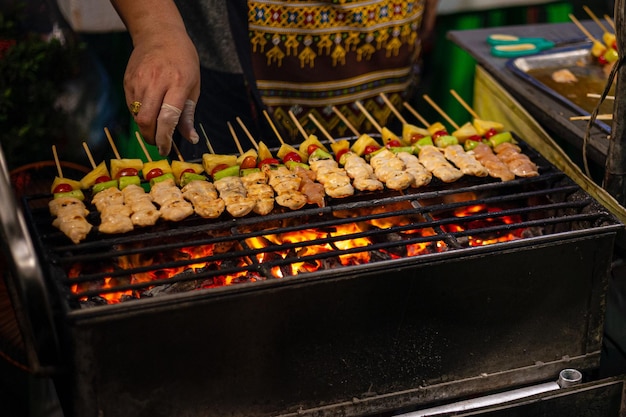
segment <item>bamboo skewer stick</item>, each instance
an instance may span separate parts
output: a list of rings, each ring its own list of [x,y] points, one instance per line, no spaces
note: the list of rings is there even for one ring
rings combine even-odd
[[[214,151],[210,142],[207,134],[201,122],[199,125],[205,139],[206,144],[208,149],[211,154],[215,154],[215,151]]]
[[[335,143],[334,139],[330,134],[323,126],[313,115],[309,113],[308,116],[309,118],[318,128],[331,143]]]
[[[397,109],[391,102],[384,93],[380,93],[380,97],[382,98],[385,103],[390,109],[402,124],[407,124],[407,122],[401,114]]]
[[[111,134],[108,128],[106,126],[104,129],[105,134],[112,149],[116,158],[117,159],[121,159],[121,157],[115,144]]]
[[[82,145],[86,153],[92,167],[92,169],[95,169],[97,166],[93,157],[86,142],[85,143],[83,140]]]
[[[264,109],[263,113],[270,126],[281,144],[285,144],[285,143],[277,128],[268,113]],[[308,137],[306,133],[294,114],[290,110],[289,112],[290,116],[298,129],[305,139]]]
[[[138,131],[136,131],[135,134],[136,138],[146,157],[148,161],[148,162],[152,162],[152,159]]]
[[[296,127],[304,138],[306,139],[308,135],[301,124],[298,120],[294,113],[290,110],[289,110],[288,114],[296,126]],[[280,135],[277,135],[279,138],[280,140]]]
[[[179,161],[184,162],[184,159],[179,149],[174,141],[172,141],[172,146],[174,150],[178,157]]]
[[[598,24],[605,34],[606,33],[610,33],[607,29],[589,7],[583,4],[583,8],[587,14],[591,17],[592,20]]]
[[[356,101],[355,104],[372,124],[376,129],[379,133],[382,133],[382,128],[375,119],[365,108],[359,101]]]
[[[478,115],[472,107],[454,90],[450,90],[451,93],[455,98],[470,114],[473,118],[478,119],[480,119]]]
[[[456,129],[460,128],[459,127],[449,116],[426,94],[424,94],[423,97],[442,117],[446,120]]]
[[[55,164],[57,169],[58,175],[60,178],[64,178],[62,168],[59,159],[57,151],[56,145],[52,145],[53,159],[54,157]]]
[[[254,147],[254,148],[258,150],[259,146],[258,144],[251,133],[243,122],[241,118],[236,116],[236,120]]]
[[[615,23],[614,21],[609,15],[605,14],[604,17],[607,22],[611,27],[613,30],[614,32],[616,29]]]
[[[570,13],[568,15],[570,19],[579,29],[588,38],[592,41],[595,42],[601,42],[593,36],[578,20],[574,15]]]
[[[611,120],[613,119],[613,115],[611,114],[599,114],[594,118],[597,120]],[[585,115],[583,116],[572,116],[568,119],[572,121],[583,120],[590,120],[591,116],[589,115]]]
[[[240,155],[243,155],[244,153],[243,149],[240,143],[234,128],[230,122],[227,122],[227,125],[239,152]]]
[[[344,114],[339,111],[339,109],[334,106],[333,105],[332,110],[348,128],[354,135],[355,136],[359,136],[360,134],[357,129],[353,126],[345,116]]]
[[[414,108],[408,103],[404,101],[403,106],[408,109],[407,110],[421,122],[423,126],[428,127],[430,126],[430,123]]]

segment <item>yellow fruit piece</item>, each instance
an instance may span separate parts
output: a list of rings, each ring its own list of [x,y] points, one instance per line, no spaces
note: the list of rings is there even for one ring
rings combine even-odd
[[[248,157],[252,157],[256,160],[258,157],[258,152],[254,149],[250,149],[237,157],[237,165],[241,165],[244,160]]]
[[[459,141],[459,142],[463,143],[467,139],[473,136],[479,135],[477,130],[471,122],[466,122],[466,123],[453,132],[452,131],[452,136],[456,137]]]
[[[81,185],[80,181],[72,180],[64,177],[60,177],[56,176],[51,186],[50,192],[53,193],[55,188],[59,185],[62,184],[67,184],[71,186],[73,191],[74,190],[79,190],[81,189]]]
[[[273,157],[272,153],[264,142],[259,142],[259,146],[257,151],[258,153],[258,157],[259,161],[262,161]]]
[[[349,150],[350,146],[350,142],[348,140],[344,139],[340,139],[330,144],[332,150],[335,155],[337,155],[344,150]]]
[[[436,122],[430,125],[429,125],[427,129],[430,133],[432,135],[438,132],[443,131],[447,131],[446,127],[441,123],[440,122]]]
[[[237,156],[233,155],[213,154],[207,153],[203,154],[202,163],[204,170],[207,174],[211,175],[215,167],[219,165],[233,166],[237,164]]]
[[[314,145],[318,146],[321,149],[328,153],[329,152],[328,148],[323,145],[319,140],[316,135],[309,135],[309,136],[305,141],[300,144],[299,149],[301,153],[307,155],[307,159],[308,161],[308,150],[309,146]]]
[[[604,43],[607,48],[614,48],[614,45],[616,41],[616,35],[605,31],[602,37]]]
[[[171,166],[172,172],[175,178],[176,183],[179,184],[181,177],[183,172],[190,168],[193,172],[197,174],[201,174],[204,170],[203,165],[199,163],[194,163],[177,160],[172,160]]]
[[[147,174],[154,169],[161,169],[164,174],[168,173],[172,173],[172,169],[170,164],[167,159],[163,159],[157,161],[147,162],[144,164],[141,171],[144,178],[147,178]]]
[[[599,57],[603,55],[607,48],[606,47],[603,43],[598,41],[594,41],[592,45],[591,52],[591,54],[595,57]]]
[[[300,156],[302,162],[306,162],[308,158],[308,156],[299,150],[292,146],[287,144],[282,144],[277,153],[277,157],[281,160],[289,153],[294,152]]]
[[[110,178],[111,177],[105,162],[103,161],[90,172],[85,175],[80,181],[82,189],[89,189],[95,184],[97,179],[101,177],[105,176]]]
[[[403,129],[402,134],[403,142],[407,144],[411,144],[417,141],[417,138],[425,137],[428,136],[432,136],[428,129],[418,127],[414,125],[407,123],[403,125]],[[415,137],[416,139],[411,139]]]
[[[375,146],[380,148],[381,146],[376,140],[367,134],[362,134],[354,143],[351,148],[352,151],[358,155],[361,156],[364,154],[365,150],[368,146]]]
[[[405,143],[402,138],[401,138],[386,127],[382,127],[381,130],[381,138],[383,142],[384,145],[387,145],[390,141],[394,141],[394,140],[399,142],[403,145],[407,145],[410,143]]]
[[[496,132],[500,132],[504,130],[504,125],[501,123],[493,121],[488,121],[477,118],[473,120],[473,125],[476,130],[480,136],[482,136],[491,129],[494,129]]]
[[[131,168],[137,169],[138,174],[142,170],[144,162],[140,159],[120,158],[122,159],[112,159],[110,162],[110,168],[111,178],[114,179],[118,178],[118,173],[124,169]]]

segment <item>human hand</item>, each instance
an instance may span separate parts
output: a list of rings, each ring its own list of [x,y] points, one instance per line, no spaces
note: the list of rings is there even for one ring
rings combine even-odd
[[[199,61],[196,49],[187,35],[186,31],[176,27],[167,30],[161,27],[157,29],[143,32],[133,37],[134,48],[128,63],[124,78],[124,85],[126,100],[142,135],[146,142],[157,146],[159,153],[164,156],[170,153],[173,132],[177,128],[184,138],[195,144],[200,138],[194,127],[194,117],[196,104],[200,93],[200,76]],[[140,106],[135,106],[135,102],[139,102]]]

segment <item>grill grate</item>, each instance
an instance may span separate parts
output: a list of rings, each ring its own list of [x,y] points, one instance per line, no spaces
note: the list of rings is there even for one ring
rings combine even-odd
[[[78,245],[71,244],[51,225],[52,220],[43,203],[50,195],[25,196],[26,213],[41,253],[53,272],[53,280],[71,309],[111,303],[106,297],[115,295],[114,302],[198,289],[278,279],[333,275],[344,269],[388,267],[400,262],[422,262],[436,257],[459,256],[528,244],[534,239],[557,239],[564,233],[591,233],[589,229],[617,225],[617,220],[567,177],[530,149],[524,150],[540,168],[541,176],[504,182],[491,179],[466,177],[450,185],[434,180],[429,186],[402,192],[361,193],[347,199],[331,200],[327,206],[290,211],[276,210],[268,216],[252,216],[236,219],[224,218],[211,221],[193,217],[178,223],[164,223],[122,235],[106,235],[95,233]],[[90,213],[90,222],[97,224],[97,213]],[[351,230],[342,234],[338,231],[349,226]]]

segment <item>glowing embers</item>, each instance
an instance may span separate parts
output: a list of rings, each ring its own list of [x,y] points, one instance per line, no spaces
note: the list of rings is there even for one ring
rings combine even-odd
[[[253,282],[264,278],[252,269],[248,258],[239,256],[228,256],[234,251],[242,249],[235,239],[215,244],[201,244],[163,250],[143,250],[139,245],[131,250],[126,246],[122,252],[127,254],[96,262],[83,262],[72,265],[67,272],[71,282],[70,289],[83,306],[90,305],[113,304],[128,300],[184,292],[198,289],[219,287],[246,282]]]
[[[526,227],[515,227],[523,222],[522,216],[515,214],[511,214],[499,207],[489,206],[485,204],[475,204],[457,208],[451,212],[454,217],[454,221],[442,223],[441,227],[445,232],[453,234],[459,242],[463,243],[471,247],[483,246],[498,243],[521,239]],[[438,219],[445,219],[449,213],[443,216],[433,214],[433,218]]]

